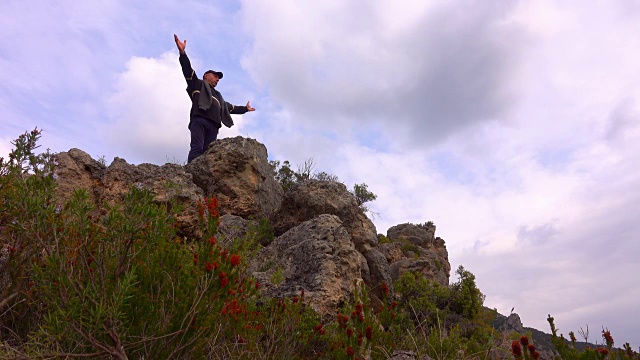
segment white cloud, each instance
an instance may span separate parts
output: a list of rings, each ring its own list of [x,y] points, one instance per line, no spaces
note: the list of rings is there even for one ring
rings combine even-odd
[[[331,127],[335,132],[366,131],[372,126],[378,126],[383,134],[388,134],[406,143],[424,145],[479,122],[501,117],[511,108],[514,90],[511,73],[515,64],[521,35],[518,28],[502,20],[510,7],[480,5],[464,11],[446,2],[432,2],[430,6],[412,10],[412,17],[399,19],[386,11],[391,6],[381,0],[363,8],[356,2],[325,2],[311,5],[294,2],[252,2],[243,9],[248,30],[256,37],[251,52],[242,62],[257,82],[268,88],[272,97],[300,116],[300,121],[322,128]]]

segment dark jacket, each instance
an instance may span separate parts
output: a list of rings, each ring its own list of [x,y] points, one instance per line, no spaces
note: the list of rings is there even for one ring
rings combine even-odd
[[[190,115],[190,119],[197,117],[202,117],[215,123],[220,127],[222,123],[229,128],[234,124],[230,114],[243,114],[248,111],[246,106],[235,106],[225,101],[220,92],[214,88],[210,88],[212,95],[209,102],[204,99],[200,101],[200,96],[206,96],[204,81],[198,78],[191,66],[190,61],[186,54],[180,54],[179,60],[182,68],[183,74],[187,82],[187,92],[191,98],[192,104]],[[209,106],[202,106],[203,103],[209,103]]]

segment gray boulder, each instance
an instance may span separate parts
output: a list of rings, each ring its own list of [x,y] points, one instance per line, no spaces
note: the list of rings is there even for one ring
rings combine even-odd
[[[221,214],[230,214],[246,218],[268,218],[278,209],[282,200],[283,191],[279,183],[275,180],[272,167],[268,162],[267,148],[256,140],[240,137],[215,140],[204,154],[198,157],[184,167],[187,172],[193,175],[193,182],[204,191],[206,196],[216,196],[219,201]]]
[[[97,202],[94,192],[94,187],[98,186],[101,176],[107,166],[95,160],[87,153],[79,149],[74,148],[66,152],[62,152],[55,155],[55,160],[57,164],[55,172],[58,176],[56,191],[56,197],[61,204],[67,201],[76,189],[85,189],[95,202]]]
[[[193,183],[191,174],[187,173],[182,166],[174,164],[166,164],[162,166],[147,164],[133,165],[128,163],[123,159],[116,157],[108,167],[93,159],[83,151],[76,149],[72,149],[68,152],[56,154],[57,165],[55,170],[58,175],[57,197],[62,201],[69,199],[75,189],[85,189],[91,197],[98,212],[106,212],[105,204],[112,205],[119,203],[123,195],[129,191],[133,185],[149,189],[154,195],[154,201],[159,204],[163,204],[170,210],[177,206],[178,211],[176,217],[179,234],[191,238],[201,238],[197,208],[197,202],[203,198],[203,191]]]
[[[394,226],[389,229],[387,233],[387,237],[390,242],[379,245],[380,252],[384,255],[389,264],[390,277],[395,281],[404,273],[408,271],[415,273],[421,273],[428,279],[433,280],[447,287],[449,282],[451,268],[444,240],[435,236],[435,226],[416,225],[408,223]]]
[[[337,216],[325,214],[304,222],[278,237],[267,247],[263,248],[251,262],[250,270],[260,283],[262,294],[272,297],[288,297],[299,296],[303,289],[305,301],[321,314],[333,314],[339,304],[348,301],[356,285],[362,282],[361,275],[361,256],[355,248],[348,233]]]
[[[373,295],[382,298],[382,282],[386,283],[389,288],[393,289],[389,269],[389,265],[382,254],[377,250],[378,240],[375,226],[358,205],[355,196],[349,192],[344,184],[331,181],[308,180],[295,185],[285,194],[280,208],[273,218],[274,227],[276,236],[285,232],[303,222],[323,214],[329,214],[337,216],[341,221],[355,247],[364,257],[367,263],[363,277]]]

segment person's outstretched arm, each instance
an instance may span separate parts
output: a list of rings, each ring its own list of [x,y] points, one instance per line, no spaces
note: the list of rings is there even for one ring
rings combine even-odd
[[[192,69],[189,58],[187,56],[185,51],[186,47],[186,40],[181,42],[177,35],[174,34],[174,38],[175,42],[180,54],[179,60],[181,65],[183,74],[188,85],[188,92],[191,97],[191,91],[200,89],[197,83],[199,79],[197,77],[194,70]]]
[[[255,111],[255,108],[251,107],[249,100],[246,105],[247,106],[237,106],[230,103],[226,103],[230,113],[233,114],[243,114],[247,112],[254,111]]]

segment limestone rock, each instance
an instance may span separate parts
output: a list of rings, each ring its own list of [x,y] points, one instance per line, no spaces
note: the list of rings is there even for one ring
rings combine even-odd
[[[296,185],[285,194],[280,208],[274,217],[274,227],[276,236],[299,224],[322,214],[330,214],[338,217],[347,231],[356,248],[366,258],[368,271],[364,277],[368,286],[376,296],[382,297],[381,288],[381,283],[385,282],[392,292],[393,290],[388,262],[384,261],[384,256],[377,250],[378,240],[375,226],[358,205],[355,197],[349,192],[344,184],[330,181],[308,180]]]
[[[235,239],[242,239],[246,234],[249,226],[250,220],[246,220],[241,217],[229,214],[224,215],[220,216],[218,224],[218,233],[216,238],[224,240],[222,244],[224,246],[227,241],[232,241]]]
[[[387,233],[387,237],[391,243],[380,244],[379,249],[389,263],[389,269],[391,278],[395,281],[406,271],[421,273],[428,279],[433,280],[448,287],[451,268],[444,240],[435,236],[435,226],[416,225],[407,223],[394,226],[389,229]]]
[[[206,196],[216,196],[219,201],[221,214],[230,214],[247,218],[263,218],[271,216],[279,207],[282,200],[283,191],[279,183],[275,180],[272,167],[268,162],[266,147],[255,140],[241,137],[219,139],[212,143],[208,151],[185,166],[185,170],[193,175],[193,182],[203,190]]]
[[[176,205],[180,210],[176,216],[177,225],[181,235],[193,238],[201,237],[197,209],[197,201],[203,198],[203,192],[193,183],[191,174],[185,172],[182,166],[174,164],[166,164],[162,166],[150,164],[133,165],[129,164],[123,159],[117,158],[107,167],[92,158],[82,150],[72,149],[67,152],[63,152],[56,155],[57,166],[55,171],[58,175],[58,196],[62,201],[68,199],[75,189],[85,189],[92,197],[94,204],[99,212],[105,212],[104,203],[112,205],[120,202],[122,195],[128,192],[132,186],[141,186],[150,190],[154,195],[154,200],[159,204],[164,204],[170,209]]]
[[[95,200],[93,188],[98,184],[100,178],[106,167],[105,165],[91,158],[90,154],[78,149],[74,148],[66,152],[62,152],[55,155],[55,160],[57,164],[55,171],[58,176],[56,192],[56,196],[59,202],[63,203],[70,198],[73,192],[77,189],[84,189]]]
[[[150,164],[130,165],[123,159],[116,157],[112,163],[106,168],[101,179],[101,185],[98,190],[100,202],[115,203],[119,202],[123,194],[127,193],[132,186],[141,186],[149,190],[155,195],[154,199],[157,203],[166,205],[170,211],[174,205],[181,209],[176,218],[179,231],[181,235],[191,238],[201,238],[197,208],[197,202],[203,198],[203,191],[193,184],[191,173],[187,173],[182,166],[175,164],[166,164],[161,166]]]
[[[422,225],[416,225],[409,223],[403,223],[389,228],[387,232],[387,238],[397,240],[405,240],[412,244],[423,247],[427,247],[433,243],[435,239],[434,235],[436,229],[435,225],[428,226]]]
[[[351,236],[356,247],[361,250],[365,245],[376,246],[378,242],[375,227],[371,221],[358,206],[356,199],[347,189],[345,185],[339,182],[312,180],[308,180],[293,186],[285,195],[279,210],[275,215],[274,228],[277,235],[281,234],[303,222],[322,214],[330,214],[338,216]]]
[[[348,233],[337,216],[325,214],[304,222],[278,237],[267,247],[263,248],[252,261],[250,270],[260,283],[262,293],[271,297],[290,297],[299,295],[302,289],[305,293],[305,301],[321,314],[332,314],[339,304],[348,300],[356,284],[362,281],[361,275],[360,255],[355,248]]]

